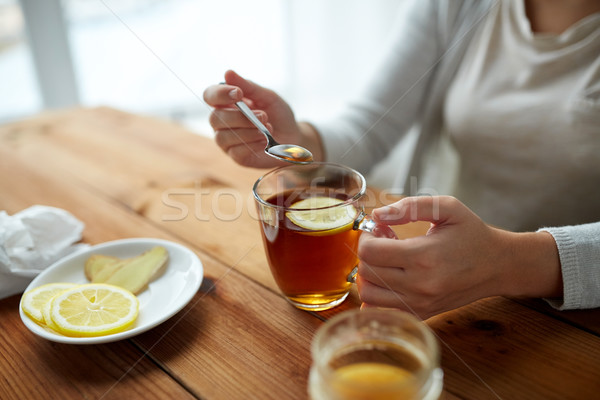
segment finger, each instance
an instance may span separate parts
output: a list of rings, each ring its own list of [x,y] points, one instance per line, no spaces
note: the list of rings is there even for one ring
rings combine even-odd
[[[386,238],[379,238],[364,232],[360,237],[357,252],[360,260],[369,264],[373,265],[389,267],[398,266],[399,260],[402,262],[403,266],[409,266],[413,264],[415,256],[420,255],[427,244],[428,243],[424,242],[425,237],[418,237],[399,240],[390,240]]]
[[[397,292],[375,285],[370,282],[365,280],[359,275],[356,282],[359,295],[361,301],[371,306],[382,307],[387,307],[398,308],[409,312],[411,309],[410,305],[406,302],[404,294]]]
[[[241,112],[236,109],[214,109],[209,116],[209,122],[215,131],[225,129],[248,128],[254,128],[254,126]],[[268,117],[265,112],[258,110],[252,111],[263,124],[267,125]]]
[[[362,303],[361,308],[392,308],[407,312],[422,320],[434,314],[434,313],[419,306],[418,302],[414,302],[405,294],[379,287],[361,279],[360,276],[357,280],[357,286],[360,299]]]
[[[229,70],[225,72],[225,80],[226,84],[238,87],[242,90],[245,97],[251,97],[257,90],[261,88],[261,87],[253,82],[242,77],[233,70]]]
[[[361,310],[369,308],[379,308],[376,306],[371,304],[365,303],[363,302],[360,307]]]
[[[256,147],[264,149],[266,144],[266,140],[263,135],[256,130],[251,128],[245,129],[234,129],[236,130],[228,129],[220,130],[215,132],[215,141],[218,146],[226,152],[228,152],[230,148],[234,146],[245,145],[258,146]]]
[[[466,208],[462,203],[453,197],[449,196],[415,196],[404,198],[390,205],[373,210],[373,218],[378,222],[392,225],[420,221],[428,221],[436,224],[447,221],[458,214],[462,214]]]
[[[243,93],[240,88],[233,85],[221,84],[211,85],[204,91],[203,96],[205,102],[209,105],[213,107],[219,107],[230,106],[239,101],[243,98]]]
[[[386,267],[374,266],[361,261],[358,267],[358,274],[362,279],[382,288],[400,290],[410,283],[409,277],[407,277],[405,269],[401,267]]]
[[[273,100],[274,92],[259,85],[250,80],[245,79],[235,72],[229,69],[225,74],[225,80],[228,85],[240,88],[243,93],[243,97],[251,99],[255,106],[259,108],[261,107],[260,105]]]

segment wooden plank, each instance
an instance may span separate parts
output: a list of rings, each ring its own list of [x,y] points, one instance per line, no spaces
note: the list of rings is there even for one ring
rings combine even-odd
[[[162,325],[132,340],[159,366],[176,376],[195,395],[208,398],[231,398],[245,392],[265,398],[304,398],[310,361],[309,346],[312,333],[323,322],[289,305],[279,294],[267,266],[250,195],[251,184],[263,171],[240,168],[222,155],[211,140],[189,134],[185,130],[157,120],[142,118],[108,109],[57,112],[36,119],[0,127],[0,208],[12,213],[34,204],[48,204],[66,209],[85,222],[84,242],[95,243],[126,237],[158,237],[180,242],[197,251],[206,267],[208,290],[214,281],[216,289],[201,291],[183,311]],[[592,398],[599,389],[600,346],[594,325],[586,332],[554,318],[585,326],[588,314],[558,314],[551,317],[507,299],[493,298],[427,320],[443,343],[443,366],[446,376],[446,398]],[[33,336],[22,326],[7,330],[0,338],[0,370],[12,370],[12,358],[33,357],[13,347],[12,336]],[[64,371],[53,376],[59,386],[90,386],[90,377],[71,377]],[[347,303],[333,311],[317,314],[323,320],[345,309],[359,306],[355,290]],[[409,236],[425,232],[428,225],[416,224],[400,234]],[[31,381],[47,382],[44,368],[32,369]],[[20,386],[11,381],[0,381],[0,395]],[[161,376],[163,369],[149,365],[147,374]],[[44,361],[52,368],[58,358],[55,353]],[[120,367],[111,367],[101,374],[112,376]],[[134,391],[147,385],[142,381],[133,381]],[[57,397],[72,397],[73,392],[60,392]],[[51,352],[59,346],[43,341]],[[188,214],[174,219],[185,206]],[[238,214],[240,201],[247,201]],[[100,354],[91,354],[91,359],[99,359]],[[120,347],[111,350],[118,357]],[[16,310],[8,312],[14,318]]]
[[[174,318],[149,332],[134,339],[155,360],[181,379],[186,387],[201,398],[212,399],[239,399],[246,398],[269,399],[301,399],[306,397],[307,381],[311,360],[309,349],[313,334],[321,322],[306,312],[298,310],[291,305],[281,306],[281,299],[269,292],[257,290],[238,274],[230,274],[215,282],[214,287],[198,295],[181,313],[181,318]]]
[[[515,301],[530,308],[563,321],[600,336],[600,309],[574,310],[559,311],[553,308],[543,300],[539,299],[512,299]]]
[[[87,398],[100,399],[135,398],[156,399],[173,398],[190,399],[194,397],[129,342],[125,341],[108,344],[89,346],[75,346],[50,342],[34,335],[26,330],[18,314],[20,296],[13,296],[0,301],[0,318],[2,325],[0,332],[0,398],[4,400],[19,399],[56,399]]]
[[[32,169],[43,168],[45,173],[90,186],[97,191],[98,196],[104,196],[122,204],[185,240],[211,250],[213,254],[230,265],[245,255],[238,268],[264,285],[275,289],[276,285],[267,267],[251,193],[252,182],[265,171],[239,167],[221,153],[211,140],[191,133],[175,125],[148,118],[143,118],[107,109],[73,113],[57,113],[32,121],[25,121],[0,128],[0,137],[5,148],[15,162],[20,162]],[[246,254],[248,247],[254,250]]]
[[[510,399],[514,398],[535,399],[593,399],[600,393],[600,338],[504,298],[490,298],[432,318],[427,321],[438,337],[442,347],[442,361],[445,377],[445,389],[466,399]]]
[[[121,203],[154,222],[163,229],[201,247],[211,249],[212,254],[228,265],[244,256],[237,269],[263,285],[277,290],[265,257],[251,188],[255,180],[266,171],[240,167],[225,156],[212,140],[193,134],[173,124],[150,118],[145,118],[105,108],[51,114],[31,121],[23,121],[0,128],[0,139],[13,158],[34,169],[40,165],[49,174],[63,177],[68,180],[84,182],[97,190],[99,196],[105,196]],[[398,198],[371,189],[365,203],[368,208],[391,202]],[[429,224],[415,223],[395,229],[401,238],[424,233]],[[246,255],[247,248],[253,249]]]
[[[199,293],[188,307],[166,323],[135,339],[142,350],[148,351],[157,364],[177,376],[183,385],[201,398],[238,398],[243,394],[259,393],[261,398],[301,398],[305,395],[310,356],[310,341],[314,331],[322,322],[310,314],[296,309],[276,293],[249,280],[236,270],[243,257],[228,265],[222,264],[192,244],[183,242],[197,251],[204,265],[208,288],[211,281],[216,283],[214,290]],[[97,194],[93,188],[62,178],[42,169],[33,170],[31,165],[19,164],[20,160],[0,148],[0,174],[7,178],[0,181],[0,193],[12,189],[10,197],[0,199],[0,207],[13,211],[28,205],[40,202],[69,210],[85,222],[84,240],[89,243],[97,243],[112,239],[130,237],[157,237],[181,242],[181,238],[175,237],[121,204]],[[33,379],[45,382],[43,370],[32,370]],[[13,176],[8,172],[19,165],[19,177]],[[20,325],[17,330],[19,334],[33,336]],[[57,384],[67,384],[65,380],[57,377]],[[15,354],[8,352],[5,359],[10,359]],[[89,385],[88,380],[81,380],[80,385]],[[29,185],[18,185],[25,180]]]

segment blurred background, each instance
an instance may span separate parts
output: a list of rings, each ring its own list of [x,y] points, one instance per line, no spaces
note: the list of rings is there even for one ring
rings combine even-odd
[[[222,81],[225,70],[230,68],[264,86],[274,89],[291,104],[299,118],[307,116],[320,118],[336,111],[370,73],[383,48],[396,18],[399,0],[156,0],[0,0],[0,123],[26,117],[44,110],[76,106],[108,106],[131,112],[154,116],[178,122],[197,133],[212,135],[207,119],[209,109],[202,99],[202,92],[209,85]]]

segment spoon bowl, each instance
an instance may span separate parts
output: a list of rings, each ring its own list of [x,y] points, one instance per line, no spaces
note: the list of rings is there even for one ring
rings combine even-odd
[[[238,108],[259,130],[267,138],[267,145],[265,149],[265,153],[274,158],[291,163],[302,164],[308,164],[313,162],[313,156],[310,151],[300,146],[291,144],[279,144],[272,136],[265,126],[260,121],[248,106],[242,101],[234,103]]]
[[[304,148],[296,145],[286,144],[279,144],[268,148],[264,150],[270,155],[284,160],[289,162],[298,163],[304,164],[313,162],[313,157],[311,152]]]

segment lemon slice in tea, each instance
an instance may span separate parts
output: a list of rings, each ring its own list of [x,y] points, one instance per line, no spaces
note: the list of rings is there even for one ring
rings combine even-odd
[[[52,299],[50,314],[56,328],[59,332],[69,336],[78,336],[83,337],[100,336],[117,333],[125,330],[132,325],[138,316],[139,302],[136,296],[128,290],[113,285],[92,283],[78,286],[60,293]]]
[[[40,324],[45,324],[45,319],[43,313],[44,304],[51,300],[56,295],[67,289],[71,288],[78,285],[71,283],[49,283],[35,288],[28,291],[23,294],[21,302],[21,307],[24,313],[31,319]]]
[[[291,208],[300,210],[287,211],[286,215],[294,224],[312,232],[306,234],[321,235],[327,235],[347,230],[351,228],[357,215],[357,210],[353,205],[349,204],[342,206],[334,207],[337,205],[344,204],[344,200],[322,196],[317,196],[304,199],[293,204]]]

